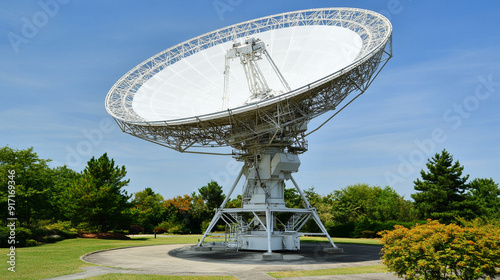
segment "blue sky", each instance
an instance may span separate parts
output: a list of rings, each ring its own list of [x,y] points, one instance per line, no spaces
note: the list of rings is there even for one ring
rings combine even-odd
[[[393,187],[408,199],[413,191],[413,182],[428,159],[445,148],[465,167],[464,172],[474,178],[491,178],[500,183],[500,27],[498,23],[499,1],[413,1],[408,0],[358,1],[253,1],[245,0],[165,1],[100,1],[50,0],[30,1],[0,0],[0,145],[21,149],[33,147],[40,157],[53,159],[51,166],[66,165],[80,172],[92,156],[98,157],[106,152],[120,165],[126,166],[130,183],[126,190],[131,193],[150,187],[167,198],[192,192],[212,180],[217,180],[227,191],[240,167],[231,157],[183,154],[122,133],[105,110],[104,100],[109,89],[126,72],[147,58],[178,43],[218,28],[259,17],[302,9],[328,7],[355,7],[369,9],[386,15],[393,24],[393,58],[365,94],[359,98],[321,129],[309,136],[309,151],[300,157],[302,164],[294,178],[303,189],[313,187],[318,193],[325,194],[356,183]],[[314,128],[331,115],[327,114],[312,121],[309,127]]]

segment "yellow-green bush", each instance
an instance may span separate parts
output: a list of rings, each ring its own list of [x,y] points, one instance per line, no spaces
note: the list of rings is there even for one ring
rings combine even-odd
[[[500,229],[492,225],[476,225],[464,227],[453,224],[445,225],[435,221],[430,221],[426,224],[418,225],[410,229],[400,226],[395,226],[395,230],[381,232],[384,247],[382,251],[383,255],[382,260],[389,270],[406,279],[430,279],[434,280],[443,279],[477,279],[500,276]]]

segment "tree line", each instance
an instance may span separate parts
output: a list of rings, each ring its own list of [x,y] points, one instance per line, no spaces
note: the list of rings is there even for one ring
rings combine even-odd
[[[149,187],[134,194],[128,194],[125,189],[129,182],[125,166],[119,166],[106,153],[98,158],[91,158],[83,171],[77,172],[65,166],[49,168],[50,159],[40,159],[32,148],[17,150],[7,146],[0,149],[0,216],[5,221],[11,216],[8,210],[9,171],[15,170],[15,213],[19,234],[39,242],[50,241],[50,236],[70,236],[77,231],[139,233],[202,233],[208,225],[216,209],[225,198],[221,186],[213,180],[193,193],[166,199]],[[430,219],[436,219],[448,223],[461,219],[471,220],[478,217],[488,220],[500,220],[500,187],[492,179],[478,178],[469,181],[469,175],[463,175],[463,166],[444,150],[427,161],[427,170],[421,170],[421,177],[414,181],[415,193],[411,195],[413,202],[406,199],[389,186],[383,187],[360,184],[351,185],[324,195],[316,193],[313,188],[304,191],[311,205],[316,208],[321,219],[332,236],[359,237],[375,237],[379,231],[391,229],[396,225],[410,225]],[[294,188],[285,188],[286,207],[303,207],[301,197]],[[241,207],[241,195],[229,200],[227,207]],[[314,222],[309,222],[302,231],[319,231]],[[7,229],[0,229],[0,235],[8,234]],[[224,231],[224,224],[219,224],[216,229]]]

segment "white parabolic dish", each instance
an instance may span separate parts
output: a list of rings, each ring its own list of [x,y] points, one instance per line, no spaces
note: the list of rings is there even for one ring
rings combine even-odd
[[[392,27],[389,21],[380,14],[367,10],[351,8],[324,8],[298,11],[269,16],[226,27],[194,38],[172,47],[148,59],[131,70],[112,87],[106,98],[106,108],[125,132],[162,145],[182,151],[190,147],[203,146],[223,146],[242,141],[248,136],[270,133],[311,119],[335,108],[352,92],[364,92],[391,55],[391,39]],[[250,95],[243,67],[237,60],[232,61],[227,94],[227,106],[223,108],[225,54],[235,43],[250,37],[262,40],[266,45],[267,50],[292,90],[285,90],[269,63],[258,63],[271,89],[279,93],[273,97],[245,105]]]
[[[216,112],[221,110],[224,80],[225,53],[232,47],[232,42],[227,42],[209,48],[185,58],[167,67],[144,83],[135,95],[132,105],[135,112],[147,121],[163,121],[203,115]],[[348,29],[335,26],[314,25],[308,26],[296,26],[268,31],[253,35],[266,43],[268,52],[288,82],[292,90],[311,83],[348,66],[355,61],[361,51],[362,41],[358,34]],[[244,105],[249,96],[249,92],[244,71],[236,60],[231,67],[230,85],[228,93],[228,108],[236,108]],[[271,89],[285,91],[279,80],[273,71],[269,63],[261,63],[260,67]]]

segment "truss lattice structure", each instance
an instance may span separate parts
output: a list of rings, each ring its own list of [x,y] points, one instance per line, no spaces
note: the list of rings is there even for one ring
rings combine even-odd
[[[352,8],[331,8],[305,10],[280,14],[261,18],[226,27],[197,37],[174,46],[148,59],[124,75],[110,90],[106,99],[106,107],[124,132],[181,152],[187,152],[202,147],[211,147],[230,146],[244,152],[265,143],[299,153],[307,149],[303,135],[303,126],[311,119],[336,108],[350,94],[354,92],[362,93],[366,90],[381,69],[392,55],[392,45],[391,38],[392,26],[386,18],[372,11]],[[216,45],[275,29],[308,25],[322,25],[343,27],[357,33],[362,40],[362,48],[354,63],[321,79],[291,91],[257,103],[203,115],[160,121],[146,121],[133,110],[132,102],[137,91],[146,81],[167,67],[182,59]]]

